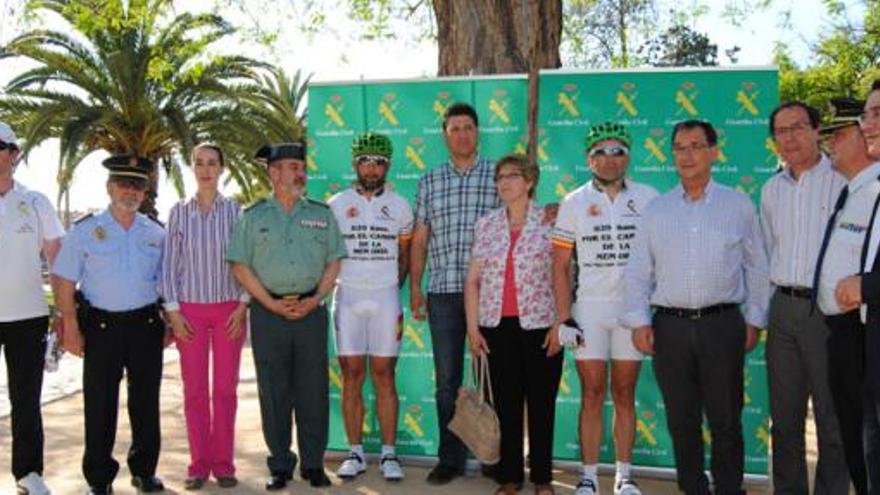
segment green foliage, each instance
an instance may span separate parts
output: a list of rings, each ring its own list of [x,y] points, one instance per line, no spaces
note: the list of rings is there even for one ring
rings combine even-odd
[[[717,66],[717,55],[718,49],[717,45],[711,42],[707,35],[695,31],[684,25],[678,24],[671,27],[657,37],[649,41],[639,49],[639,53],[645,57],[649,65],[662,67],[691,66]]]
[[[794,100],[805,101],[821,109],[827,108],[831,97],[842,96],[864,97],[874,79],[880,78],[880,0],[863,0],[864,16],[854,23],[850,18],[861,18],[849,11],[847,5],[842,2],[827,0],[825,4],[831,26],[830,30],[821,37],[812,50],[812,65],[802,68],[795,64],[784,44],[777,45],[775,52],[775,61],[780,71],[780,93],[783,101]]]
[[[211,13],[171,15],[172,0],[31,0],[28,10],[43,20],[42,25],[54,28],[35,28],[13,39],[0,52],[0,58],[25,57],[37,65],[12,78],[0,99],[0,117],[10,122],[24,137],[26,153],[52,137],[60,140],[59,187],[61,195],[68,190],[76,168],[87,155],[99,149],[112,153],[132,153],[151,158],[166,169],[179,194],[183,194],[180,167],[196,143],[211,140],[225,147],[230,141],[218,133],[218,120],[235,129],[253,132],[251,123],[230,113],[241,96],[235,81],[252,80],[261,64],[245,57],[212,54],[213,45],[233,33],[233,27],[221,17]],[[148,201],[143,210],[151,212],[154,204]]]

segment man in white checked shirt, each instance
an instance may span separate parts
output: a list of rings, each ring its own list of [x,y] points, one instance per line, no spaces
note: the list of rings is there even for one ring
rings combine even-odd
[[[622,322],[633,330],[634,345],[642,352],[654,355],[653,366],[666,406],[668,428],[672,436],[679,488],[688,495],[741,494],[744,459],[742,424],[744,354],[756,345],[758,329],[765,326],[769,289],[767,261],[755,208],[746,195],[711,180],[711,165],[718,155],[716,130],[707,122],[691,120],[678,123],[672,132],[673,154],[681,184],[652,201],[646,209],[630,262],[625,269],[625,312]],[[705,412],[712,438],[711,470],[715,489],[711,490],[703,469],[704,457],[701,424]]]
[[[770,116],[770,130],[784,167],[763,186],[761,197],[761,223],[770,263],[770,278],[774,288],[770,303],[765,354],[768,372],[770,408],[772,423],[773,486],[778,493],[809,493],[805,446],[805,425],[808,401],[811,397],[818,438],[819,454],[813,492],[821,494],[847,493],[849,478],[828,379],[827,340],[830,332],[822,316],[811,307],[815,261],[822,243],[823,232],[839,192],[846,185],[846,179],[832,168],[830,159],[819,150],[819,111],[801,102],[790,102],[777,107]]]

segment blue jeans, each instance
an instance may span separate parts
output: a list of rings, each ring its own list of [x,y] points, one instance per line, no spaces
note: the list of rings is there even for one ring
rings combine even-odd
[[[439,464],[452,469],[464,470],[467,450],[463,443],[447,427],[454,414],[457,392],[462,382],[466,331],[464,300],[462,293],[429,293],[427,301],[435,370],[436,388],[435,395],[440,436],[440,443],[438,451]]]
[[[872,495],[876,494],[880,494],[880,393],[876,390],[867,385],[864,390],[863,401],[863,408],[864,412],[863,421],[863,437],[865,462],[867,470],[868,484],[868,493]]]

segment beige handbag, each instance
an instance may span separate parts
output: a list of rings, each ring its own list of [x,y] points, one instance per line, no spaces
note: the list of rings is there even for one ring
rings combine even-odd
[[[472,359],[472,367],[473,385],[463,385],[459,388],[455,406],[455,413],[447,428],[456,434],[482,464],[495,464],[500,461],[500,441],[501,435],[499,421],[494,408],[494,402],[490,379],[488,358],[483,354]],[[488,401],[486,400],[485,392],[488,388]]]

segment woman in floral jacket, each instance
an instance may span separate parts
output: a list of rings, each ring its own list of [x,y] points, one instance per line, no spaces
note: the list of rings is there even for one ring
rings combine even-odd
[[[532,201],[540,171],[524,157],[512,155],[499,160],[494,170],[498,194],[505,206],[492,211],[477,221],[473,249],[465,284],[465,299],[468,335],[474,355],[487,354],[490,367],[490,378],[501,429],[501,459],[496,471],[496,478],[501,485],[496,494],[516,493],[524,479],[523,444],[524,400],[527,405],[530,454],[530,480],[535,484],[535,493],[540,495],[553,494],[551,469],[555,403],[562,367],[562,357],[556,331],[550,331],[555,321],[555,309],[552,291],[550,225],[544,221],[545,212]]]

